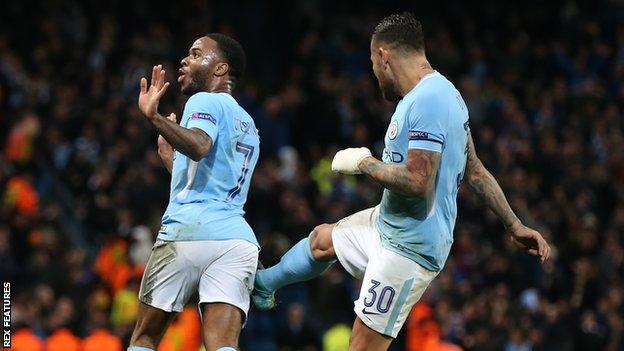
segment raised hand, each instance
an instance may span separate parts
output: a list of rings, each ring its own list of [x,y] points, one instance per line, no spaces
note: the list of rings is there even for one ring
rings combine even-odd
[[[165,70],[162,69],[162,65],[158,65],[153,67],[151,82],[149,86],[146,78],[142,77],[140,81],[140,92],[138,101],[138,105],[143,114],[149,119],[155,118],[158,114],[157,110],[160,98],[163,96],[169,85],[169,82],[165,82]]]
[[[544,263],[548,258],[550,254],[550,247],[540,233],[528,227],[517,221],[509,229],[513,242],[520,248],[528,253],[539,257],[541,262]]]

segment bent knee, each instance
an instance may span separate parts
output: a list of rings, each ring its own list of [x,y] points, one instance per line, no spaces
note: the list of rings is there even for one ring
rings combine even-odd
[[[334,225],[332,224],[322,224],[317,226],[316,226],[309,237],[311,249],[314,251],[325,251],[333,247],[331,235]]]
[[[333,247],[332,236],[332,232],[335,224],[322,224],[315,227],[311,234],[309,238],[310,242],[310,247],[313,255],[315,259],[323,261],[331,260],[335,259],[335,252]]]

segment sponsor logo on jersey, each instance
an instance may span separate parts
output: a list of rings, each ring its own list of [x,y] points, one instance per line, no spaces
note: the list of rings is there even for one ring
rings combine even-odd
[[[429,134],[428,132],[414,130],[410,130],[408,134],[409,138],[409,140],[424,140],[438,143],[443,144],[443,143],[439,138]]]
[[[197,112],[192,114],[190,119],[200,119],[207,120],[211,122],[216,125],[217,124],[216,119],[216,118],[211,115],[207,113],[206,113]]]
[[[412,140],[425,140],[429,139],[429,134],[426,132],[422,131],[410,130],[409,133],[409,139]]]
[[[385,149],[383,151],[383,157],[382,157],[385,162],[402,163],[404,159],[404,156],[400,153],[392,151],[389,151]]]

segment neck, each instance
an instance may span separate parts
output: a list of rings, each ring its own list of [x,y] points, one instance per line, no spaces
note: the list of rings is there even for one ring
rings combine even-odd
[[[205,89],[209,92],[214,93],[226,93],[232,95],[233,88],[233,84],[232,80],[228,79],[226,80],[214,80],[209,83],[207,89]]]
[[[425,55],[423,54],[420,54],[396,61],[393,65],[392,70],[397,81],[397,85],[401,96],[404,96],[416,86],[424,76],[433,72],[434,72]]]

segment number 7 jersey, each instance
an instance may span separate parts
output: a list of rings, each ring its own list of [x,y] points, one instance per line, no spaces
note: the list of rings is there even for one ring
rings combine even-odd
[[[240,239],[248,241],[258,246],[254,233],[244,218],[244,208],[252,176],[259,154],[259,135],[252,118],[230,94],[199,92],[190,97],[185,106],[180,126],[187,128],[198,128],[205,132],[212,140],[212,148],[206,156],[197,162],[176,150],[174,154],[169,205],[163,216],[158,238],[162,240],[217,240]]]

